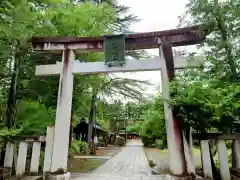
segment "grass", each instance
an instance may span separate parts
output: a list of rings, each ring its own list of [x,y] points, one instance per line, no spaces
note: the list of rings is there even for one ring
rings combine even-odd
[[[232,167],[231,153],[231,149],[227,149],[228,161],[228,166],[231,167]],[[219,157],[218,153],[219,152],[217,152],[213,159],[214,159],[216,167],[219,167],[219,164],[218,155]]]
[[[68,171],[74,173],[86,173],[91,172],[96,169],[101,165],[105,163],[108,160],[104,159],[85,159],[75,158],[71,158],[73,159],[69,159],[68,166]]]
[[[196,155],[200,155],[200,149],[198,148],[193,148],[193,154]]]
[[[159,151],[162,153],[163,154],[168,154],[168,149],[164,149]]]

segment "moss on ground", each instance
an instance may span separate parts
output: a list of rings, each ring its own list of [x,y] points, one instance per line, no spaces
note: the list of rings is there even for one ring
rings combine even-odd
[[[98,167],[103,164],[108,160],[102,159],[87,159],[75,158],[71,158],[73,159],[69,159],[68,166],[68,171],[74,173],[86,173],[91,172],[98,168]]]

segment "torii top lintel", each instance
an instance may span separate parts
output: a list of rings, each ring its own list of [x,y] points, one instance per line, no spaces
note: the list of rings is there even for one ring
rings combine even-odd
[[[201,28],[201,26],[193,26],[189,27],[161,31],[142,33],[127,34],[125,39],[126,45],[126,50],[131,50],[146,49],[157,48],[159,43],[159,38],[165,40],[173,46],[180,46],[197,44],[204,40],[205,40],[207,33],[205,29]],[[35,50],[41,51],[48,50],[58,51],[66,48],[73,49],[79,51],[85,51],[98,52],[104,50],[103,43],[104,37],[72,37],[69,36],[65,37],[33,37],[31,41]]]

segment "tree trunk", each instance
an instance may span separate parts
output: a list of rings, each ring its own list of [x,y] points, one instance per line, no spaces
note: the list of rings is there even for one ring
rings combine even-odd
[[[18,81],[19,71],[19,65],[18,60],[15,60],[14,65],[14,71],[12,76],[11,83],[9,91],[9,95],[7,105],[6,115],[5,120],[6,125],[8,129],[12,128],[14,126],[16,107],[16,97]]]
[[[92,137],[93,130],[94,118],[96,117],[95,115],[96,111],[95,110],[96,96],[96,92],[97,91],[93,90],[91,106],[91,107],[88,123],[88,134],[87,143],[90,145]]]
[[[16,97],[18,81],[19,73],[19,59],[14,61],[14,71],[11,80],[11,82],[9,90],[7,106],[5,117],[5,124],[8,129],[10,129],[14,126],[15,122],[16,108]],[[1,153],[0,166],[3,166],[4,162],[5,152],[6,143],[4,143],[2,150],[1,148]]]

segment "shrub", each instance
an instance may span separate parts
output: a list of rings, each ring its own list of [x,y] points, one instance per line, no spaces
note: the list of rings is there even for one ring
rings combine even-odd
[[[149,167],[153,168],[153,167],[157,166],[156,165],[153,160],[148,160]]]
[[[155,138],[150,137],[146,136],[142,136],[141,138],[143,143],[145,147],[152,147],[153,143],[154,145],[155,139]]]
[[[70,156],[77,155],[84,155],[89,153],[89,148],[87,143],[83,141],[77,140],[73,140],[72,144],[71,145],[69,150],[69,154]]]
[[[167,141],[164,139],[156,139],[154,145],[158,148],[162,150],[163,149],[167,148]]]
[[[43,169],[44,163],[44,156],[45,152],[43,151],[41,151],[40,154],[39,165],[40,169]]]

